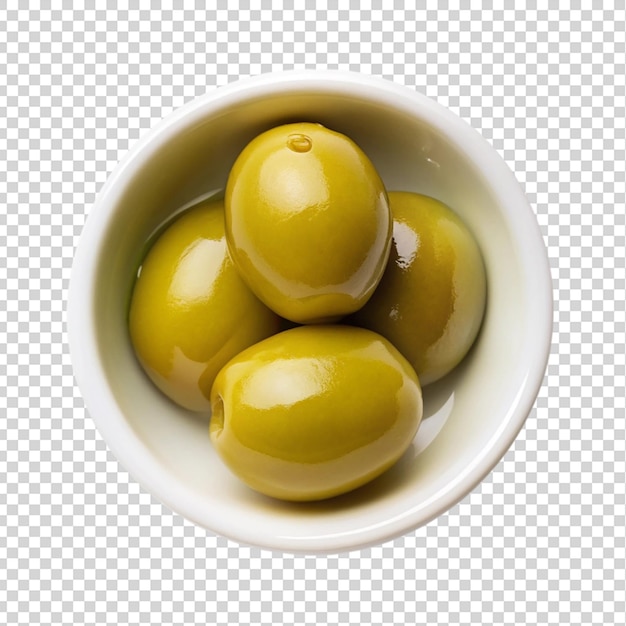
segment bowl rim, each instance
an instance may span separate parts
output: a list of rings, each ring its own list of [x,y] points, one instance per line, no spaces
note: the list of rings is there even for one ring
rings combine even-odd
[[[75,252],[67,298],[66,327],[73,373],[86,407],[101,436],[118,461],[141,486],[175,512],[208,530],[246,545],[287,552],[321,553],[342,552],[379,544],[412,531],[438,517],[468,495],[497,465],[517,437],[531,411],[544,379],[552,341],[553,289],[547,250],[535,215],[517,179],[497,151],[470,125],[442,105],[413,89],[377,76],[344,71],[294,70],[244,78],[213,89],[169,114],[134,144],[108,177],[87,217]],[[532,281],[535,299],[528,303],[529,326],[536,330],[536,343],[526,347],[530,367],[507,416],[473,463],[428,501],[382,524],[355,527],[352,531],[303,537],[273,535],[266,529],[228,523],[198,505],[196,493],[174,480],[151,455],[145,445],[125,419],[105,381],[106,377],[96,341],[94,276],[97,270],[101,236],[113,208],[134,176],[161,146],[184,128],[188,128],[201,119],[251,97],[258,98],[313,90],[345,95],[348,88],[351,97],[362,97],[410,113],[419,107],[421,116],[447,136],[455,135],[455,146],[463,150],[467,158],[478,164],[481,173],[489,172],[490,190],[507,212],[507,221],[513,225],[526,245],[521,251],[527,281]],[[99,407],[92,414],[90,407]]]

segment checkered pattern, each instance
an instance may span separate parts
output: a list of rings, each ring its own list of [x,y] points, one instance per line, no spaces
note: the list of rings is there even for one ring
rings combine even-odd
[[[499,9],[437,9],[437,3],[421,2],[417,10],[373,2],[312,3],[221,2],[217,9],[107,10],[90,1],[87,8],[0,9],[0,353],[2,435],[0,447],[0,623],[12,625],[111,624],[499,624],[626,624],[626,372],[626,222],[626,15],[621,2],[593,3],[599,10],[557,8]],[[199,529],[153,500],[119,467],[90,421],[74,382],[65,339],[64,306],[74,249],[87,214],[107,176],[130,146],[163,116],[200,94],[243,76],[297,68],[343,69],[379,75],[420,91],[451,108],[483,134],[504,157],[528,192],[549,250],[555,290],[554,344],[543,387],[523,432],[493,473],[457,506],[427,526],[387,544],[354,553],[331,556],[291,556],[242,547]]]

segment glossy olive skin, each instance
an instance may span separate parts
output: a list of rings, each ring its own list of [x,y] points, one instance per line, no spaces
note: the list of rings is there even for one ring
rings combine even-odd
[[[191,208],[179,217],[162,232],[147,254],[134,287],[129,312],[129,328],[131,340],[139,361],[150,378],[168,397],[183,407],[195,411],[210,411],[210,388],[219,370],[229,359],[243,349],[278,331],[281,323],[279,317],[256,298],[239,276],[230,258],[225,239],[223,201],[209,201]]]
[[[251,488],[271,497],[295,501],[318,500],[344,493],[368,482],[388,469],[406,450],[416,434],[423,412],[421,388],[414,370],[399,352],[384,338],[368,330],[340,325],[307,325],[284,331],[253,346],[231,360],[217,376],[212,392],[211,441],[226,465]]]
[[[480,250],[472,234],[458,216],[447,205],[427,196],[406,192],[388,192],[394,221],[392,250],[388,266],[379,287],[368,303],[347,321],[373,330],[388,338],[413,365],[423,386],[430,384],[450,372],[465,356],[477,337],[485,311],[487,286],[485,271]]]
[[[346,136],[314,123],[299,123],[281,126],[262,133],[246,146],[232,167],[225,190],[226,229],[229,248],[240,273],[258,297],[281,316],[297,323],[312,323],[333,321],[360,308],[372,294],[383,273],[390,250],[392,221],[384,186],[373,164],[358,146]]]

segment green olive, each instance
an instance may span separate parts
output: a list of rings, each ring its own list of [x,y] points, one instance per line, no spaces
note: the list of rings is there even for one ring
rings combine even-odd
[[[374,332],[345,325],[307,325],[281,332],[249,348],[232,359],[218,374],[211,393],[212,411],[209,437],[218,453],[228,467],[250,487],[264,494],[286,500],[318,500],[347,492],[375,478],[397,461],[413,440],[423,414],[421,388],[413,368],[392,344]]]
[[[384,271],[390,248],[392,223],[385,188],[373,164],[357,145],[344,135],[314,123],[299,123],[280,126],[259,135],[246,146],[232,167],[225,190],[226,228],[228,243],[234,261],[242,276],[261,300],[283,317],[298,323],[312,323],[333,321],[360,308],[372,294]]]
[[[226,362],[241,350],[279,330],[280,318],[256,298],[239,276],[229,256],[225,239],[223,201],[208,201],[189,209],[164,230],[149,251],[143,262],[133,291],[129,314],[130,337],[139,361],[153,382],[168,396],[183,407],[197,411],[208,411],[210,407],[210,390],[217,373]]]
[[[347,321],[380,333],[392,342],[413,365],[423,386],[439,379],[452,370],[464,357],[476,339],[484,315],[486,300],[486,277],[480,250],[472,234],[459,217],[446,205],[430,197],[408,192],[388,192],[394,222],[392,250],[388,266],[377,290],[367,304]]]

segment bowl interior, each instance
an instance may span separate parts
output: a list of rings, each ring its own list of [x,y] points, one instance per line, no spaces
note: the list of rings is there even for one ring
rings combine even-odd
[[[521,192],[503,163],[473,130],[434,103],[395,87],[346,81],[297,80],[230,90],[187,107],[149,136],[114,174],[102,195],[76,259],[94,259],[85,282],[97,367],[85,360],[82,389],[91,414],[122,465],[168,506],[207,528],[246,543],[289,550],[342,550],[381,541],[428,521],[454,504],[488,472],[508,448],[529,410],[529,370],[543,370],[542,355],[531,351],[533,315],[532,277],[527,264],[530,247],[540,245]],[[212,450],[206,420],[176,407],[156,390],[138,366],[128,339],[126,312],[133,280],[150,236],[175,211],[198,198],[223,190],[230,167],[243,146],[259,132],[286,121],[317,121],[354,139],[372,159],[389,190],[409,190],[428,194],[450,205],[464,219],[480,243],[487,270],[489,294],[485,320],[478,340],[468,357],[450,376],[424,389],[425,419],[412,446],[397,465],[378,480],[346,496],[314,504],[286,504],[255,494],[233,477]],[[94,387],[109,395],[110,403],[96,399]]]

